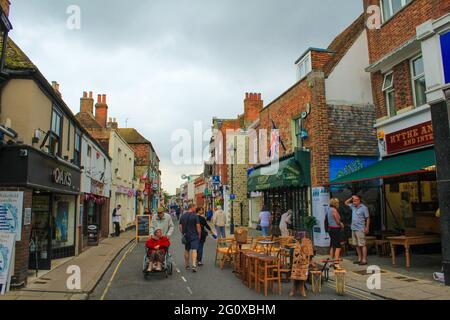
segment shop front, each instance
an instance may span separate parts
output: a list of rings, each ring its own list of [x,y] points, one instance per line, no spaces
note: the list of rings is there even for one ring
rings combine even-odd
[[[254,211],[255,204],[266,206],[272,214],[274,219],[273,224],[278,224],[282,214],[289,210],[293,210],[293,223],[292,228],[299,231],[302,227],[302,218],[307,216],[310,211],[310,178],[309,153],[305,152],[300,152],[295,155],[291,155],[281,159],[275,172],[270,172],[269,166],[256,168],[249,171],[248,184],[248,191],[251,196],[251,202],[250,207]],[[252,213],[251,220],[255,220]],[[259,195],[263,198],[258,199]]]
[[[0,189],[9,190],[14,187],[24,191],[24,213],[31,212],[31,217],[24,217],[24,232],[21,241],[21,245],[17,247],[16,257],[27,257],[27,259],[16,259],[16,270],[37,269],[46,270],[51,269],[52,260],[76,255],[77,202],[80,190],[80,169],[65,160],[52,156],[28,146],[14,145],[2,149],[0,159],[0,167],[8,169],[0,171]]]
[[[439,208],[436,175],[436,161],[433,143],[433,128],[430,121],[426,121],[397,131],[393,131],[386,134],[379,129],[380,144],[382,160],[368,167],[332,181],[331,189],[338,189],[345,185],[350,186],[355,192],[358,186],[368,186],[379,187],[381,192],[381,208],[382,212],[380,224],[371,232],[378,236],[385,237],[392,235],[404,235],[413,234],[417,235],[440,234],[440,228],[439,219],[436,213]]]
[[[91,179],[90,180],[90,193],[84,193],[80,199],[82,210],[80,210],[83,219],[82,223],[83,243],[83,248],[89,247],[89,228],[95,227],[98,233],[100,239],[108,237],[109,231],[109,190],[105,190],[105,185],[101,182]]]

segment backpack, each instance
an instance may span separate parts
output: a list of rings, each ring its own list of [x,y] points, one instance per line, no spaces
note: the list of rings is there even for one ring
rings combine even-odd
[[[116,215],[116,211],[117,213],[116,209],[116,207],[113,211],[112,216],[115,217]]]
[[[329,213],[331,209],[329,208],[327,208],[325,216],[324,225],[325,230],[328,234],[329,232],[329,226],[328,213]]]

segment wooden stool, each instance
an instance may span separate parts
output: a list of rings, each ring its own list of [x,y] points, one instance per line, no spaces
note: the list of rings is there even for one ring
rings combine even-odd
[[[312,291],[314,294],[318,294],[321,293],[322,281],[322,272],[317,270],[313,271],[311,271],[311,287]]]
[[[341,296],[345,294],[345,279],[346,271],[342,269],[338,269],[340,270],[335,270],[336,289],[336,293]]]
[[[240,273],[241,279],[244,284],[248,286],[249,276],[248,274],[249,270],[248,266],[249,264],[249,256],[250,250],[242,249],[240,253],[240,269],[241,267]]]
[[[281,296],[281,277],[280,272],[277,271],[280,269],[280,261],[277,257],[269,256],[262,257],[258,257],[257,262],[257,292],[260,293],[261,289],[260,284],[262,283],[264,286],[264,295],[268,297],[268,290],[269,284],[273,291],[273,282],[277,281],[278,291]]]
[[[390,242],[386,240],[376,240],[375,243],[376,251],[378,256],[381,257],[389,257],[390,255]]]
[[[254,283],[254,287],[256,291],[258,287],[258,283],[257,268],[258,264],[257,262],[259,257],[263,256],[263,255],[252,251],[248,253],[247,254],[247,278],[248,276],[247,284],[250,289],[251,289]]]

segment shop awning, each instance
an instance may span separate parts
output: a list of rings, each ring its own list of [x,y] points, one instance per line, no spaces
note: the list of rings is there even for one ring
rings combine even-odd
[[[248,178],[248,191],[250,192],[261,191],[278,188],[301,187],[308,185],[307,176],[303,171],[301,166],[294,157],[293,157],[280,162],[277,172],[271,175],[267,171],[270,166],[259,168],[251,172]]]
[[[426,150],[405,154],[383,159],[377,163],[358,171],[344,177],[339,178],[331,182],[330,185],[353,183],[381,178],[386,178],[417,173],[423,172],[427,172],[427,169],[435,165],[436,162],[435,157],[434,148]]]

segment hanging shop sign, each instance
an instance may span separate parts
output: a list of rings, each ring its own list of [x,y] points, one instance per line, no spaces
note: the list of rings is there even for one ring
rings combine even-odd
[[[12,233],[16,235],[16,241],[21,241],[23,208],[23,192],[0,192],[0,233]]]
[[[220,185],[221,181],[221,180],[220,176],[214,176],[212,181],[213,185]]]
[[[7,282],[9,281],[11,264],[13,248],[15,239],[14,233],[4,233],[0,232],[0,295],[4,295],[6,292]]]
[[[103,196],[104,190],[104,184],[100,182],[93,179],[91,179],[91,193],[96,195]]]
[[[432,122],[430,121],[411,127],[392,133],[386,135],[386,145],[388,154],[394,154],[400,152],[414,149],[430,145],[433,145],[434,141]]]
[[[58,168],[54,168],[52,172],[52,181],[57,184],[70,187],[72,186],[72,177],[71,173],[62,169]]]

